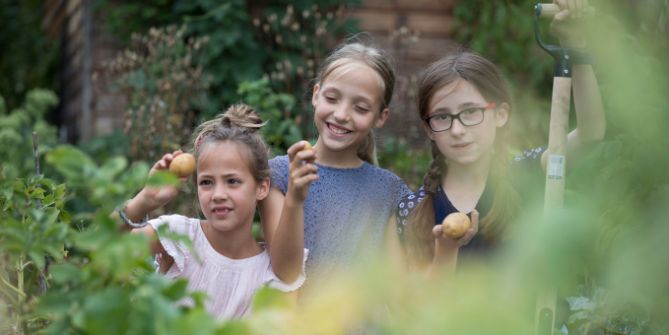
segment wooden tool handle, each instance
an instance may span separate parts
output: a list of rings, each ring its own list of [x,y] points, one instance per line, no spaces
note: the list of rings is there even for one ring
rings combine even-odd
[[[542,18],[553,18],[553,16],[559,12],[560,12],[560,8],[557,4],[549,3],[541,3],[536,5],[537,11],[539,12],[539,16]]]
[[[540,3],[536,5],[535,10],[541,18],[545,18],[552,19],[556,14],[562,10],[557,4],[551,3]],[[587,6],[582,9],[582,13],[586,15],[591,15],[595,13],[595,8],[591,6]]]

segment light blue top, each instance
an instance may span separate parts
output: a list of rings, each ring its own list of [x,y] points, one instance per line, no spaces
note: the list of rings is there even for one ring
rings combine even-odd
[[[401,198],[411,192],[404,182],[394,173],[365,162],[358,168],[336,168],[317,164],[319,179],[311,184],[304,211],[305,247],[310,253],[306,266],[307,277],[313,273],[320,275],[328,275],[333,268],[347,269],[355,260],[360,258],[362,251],[378,252],[382,248],[385,229],[388,220],[394,213]],[[285,194],[287,190],[289,158],[285,155],[276,157],[270,160],[270,166],[272,170],[272,186],[277,188]]]

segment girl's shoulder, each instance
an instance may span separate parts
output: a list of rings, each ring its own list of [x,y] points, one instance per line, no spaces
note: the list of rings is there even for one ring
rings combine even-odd
[[[398,218],[402,218],[406,219],[415,206],[419,203],[422,202],[426,195],[423,185],[417,191],[408,193],[401,198],[398,207],[397,211]]]
[[[172,233],[183,235],[186,235],[191,238],[193,237],[199,228],[199,219],[176,214],[169,215],[162,215],[149,221],[149,223],[159,234],[165,229]],[[164,226],[166,228],[160,228]]]
[[[275,169],[281,170],[285,169],[287,171],[289,164],[288,156],[286,155],[279,155],[281,156],[276,156],[270,159],[269,162],[270,168],[274,170]]]
[[[394,203],[397,204],[399,200],[413,193],[412,192],[403,179],[393,172],[387,169],[382,168],[365,162],[365,166],[368,168],[369,174],[364,178],[369,178],[370,181],[379,185],[383,185],[393,193]]]
[[[289,165],[288,155],[280,155],[282,156],[277,156],[269,160],[269,164],[271,172],[271,180],[272,186],[276,187],[285,193],[287,190],[288,183]]]
[[[398,175],[391,171],[387,169],[365,162],[363,166],[364,168],[363,170],[372,175],[379,176],[379,178],[382,178],[388,180],[395,181],[399,181],[403,182],[401,178]]]
[[[426,193],[422,185],[416,192],[411,192],[403,196],[400,200],[397,208],[395,214],[396,226],[397,232],[399,236],[401,241],[404,239],[404,235],[410,213],[418,204],[424,200]]]

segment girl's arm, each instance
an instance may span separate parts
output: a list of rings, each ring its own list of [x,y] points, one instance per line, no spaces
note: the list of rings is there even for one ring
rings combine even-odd
[[[604,137],[606,124],[604,110],[598,84],[592,66],[585,64],[578,64],[573,66],[572,77],[573,95],[577,125],[577,128],[569,133],[567,139],[567,150],[572,153],[584,145],[590,143],[601,141]]]
[[[138,223],[144,220],[147,215],[154,210],[163,206],[175,197],[178,193],[178,189],[174,186],[151,187],[145,186],[139,193],[125,204],[123,211],[130,221]],[[146,235],[150,237],[150,248],[153,253],[161,253],[166,254],[156,235],[155,230],[149,225],[139,228],[134,229],[128,225],[123,224],[120,229]],[[172,159],[182,153],[176,150],[175,152],[166,154],[154,164],[149,173],[151,175],[158,171],[164,171],[168,169]],[[186,179],[187,178],[182,178],[182,182]]]
[[[572,153],[586,144],[600,141],[604,138],[606,124],[604,110],[597,80],[592,65],[586,64],[574,64],[572,71],[572,88],[577,124],[577,128],[570,132],[567,139],[567,153]],[[558,0],[554,2],[562,9],[555,16],[551,24],[552,32],[559,37],[561,46],[574,49],[586,49],[585,28],[584,16],[588,9],[587,0],[581,1]]]
[[[472,225],[463,236],[456,240],[449,238],[443,234],[442,225],[435,225],[432,231],[434,238],[435,236],[434,256],[432,262],[428,265],[427,272],[427,277],[432,277],[438,274],[445,274],[449,276],[453,275],[456,269],[459,250],[462,246],[468,244],[478,231],[479,221],[479,211],[473,210],[471,214],[471,219]]]
[[[451,275],[455,272],[459,250],[463,246],[467,244],[475,236],[478,231],[479,214],[475,209],[471,214],[472,222],[472,226],[461,238],[454,240],[443,235],[442,229],[442,225],[435,225],[432,231],[434,238],[434,255],[432,260],[425,269],[425,273],[427,277],[432,277],[440,273],[444,273]],[[402,270],[409,267],[409,261],[407,256],[401,245],[396,230],[396,219],[392,216],[387,224],[385,237],[386,251],[389,258],[389,262],[392,267]]]
[[[280,213],[278,210],[282,198],[279,190],[274,188],[270,191],[270,195],[263,202],[260,210],[264,220],[269,219],[264,225],[267,230],[269,250],[272,268],[279,279],[285,282],[290,283],[296,280],[302,271],[304,256],[304,202],[308,194],[309,185],[318,178],[316,167],[313,163],[315,159],[315,150],[306,148],[307,142],[301,141],[288,148],[289,168],[288,188],[282,203]],[[278,222],[271,219],[277,212],[280,214]]]

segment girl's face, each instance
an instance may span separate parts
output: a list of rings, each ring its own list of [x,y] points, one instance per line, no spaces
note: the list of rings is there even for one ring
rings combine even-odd
[[[494,107],[487,102],[475,86],[465,80],[460,79],[443,87],[436,92],[430,100],[428,113],[426,117],[448,114],[452,115],[460,113],[461,118],[469,117],[471,121],[477,113],[476,109],[483,109],[482,115],[483,119],[479,124],[464,126],[460,120],[453,119],[449,129],[438,132],[431,130],[429,126],[424,123],[428,135],[437,145],[441,153],[445,156],[449,163],[453,163],[461,165],[467,165],[479,162],[491,153],[494,144],[497,128],[503,127],[508,119],[508,105],[504,103],[498,106]]]
[[[233,142],[221,142],[205,144],[201,152],[197,165],[197,190],[200,207],[209,224],[214,230],[222,233],[234,231],[240,229],[249,229],[255,213],[257,202],[265,198],[269,190],[269,179],[260,183],[256,182],[249,167],[247,154],[241,146]]]
[[[335,70],[319,84],[315,84],[312,99],[312,104],[315,110],[314,120],[319,134],[319,143],[324,144],[322,149],[356,154],[358,147],[364,143],[368,134],[373,127],[382,127],[390,111],[386,108],[382,109],[384,90],[383,82],[379,74],[366,65],[359,63],[352,63]]]

